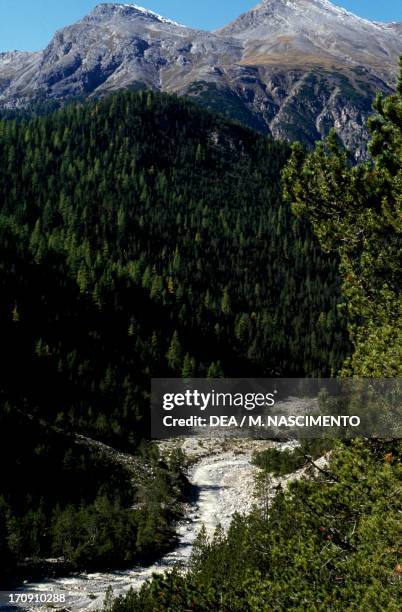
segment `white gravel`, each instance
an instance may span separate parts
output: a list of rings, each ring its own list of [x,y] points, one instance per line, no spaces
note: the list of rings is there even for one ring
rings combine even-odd
[[[254,495],[254,479],[257,469],[251,463],[252,453],[267,447],[273,444],[266,441],[240,440],[207,440],[185,439],[173,444],[179,445],[194,462],[188,473],[189,480],[196,488],[198,494],[196,502],[190,506],[184,520],[178,527],[179,544],[175,550],[167,555],[158,563],[150,567],[139,567],[131,570],[102,573],[83,574],[66,578],[60,578],[24,585],[25,592],[64,593],[67,597],[67,604],[52,607],[77,612],[99,610],[102,606],[105,594],[110,585],[113,589],[113,596],[124,594],[131,588],[137,589],[155,573],[161,574],[176,564],[187,567],[193,543],[202,526],[205,525],[208,535],[212,536],[219,523],[226,530],[229,526],[234,513],[249,513],[255,502]],[[164,449],[171,447],[173,443],[162,443]],[[39,608],[22,607],[27,611]]]

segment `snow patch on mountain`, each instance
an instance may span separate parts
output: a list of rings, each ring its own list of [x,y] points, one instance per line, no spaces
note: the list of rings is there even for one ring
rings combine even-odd
[[[344,8],[335,4],[333,4],[328,0],[318,0],[316,1],[329,11],[329,12],[336,13],[342,18],[347,20],[352,19],[364,24],[377,27],[381,29],[387,26],[388,24],[380,22],[375,21],[371,21],[367,19],[360,17]]]
[[[145,16],[150,17],[157,20],[162,23],[167,23],[165,24],[173,25],[177,27],[186,28],[186,26],[173,20],[167,18],[151,10],[135,4],[131,3],[120,3],[118,4],[106,4],[106,6],[110,6],[117,9],[117,10],[122,9],[133,9],[137,12],[141,13]]]

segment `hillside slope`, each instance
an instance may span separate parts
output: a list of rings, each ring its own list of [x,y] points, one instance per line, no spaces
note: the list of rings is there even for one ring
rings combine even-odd
[[[116,484],[108,466],[93,464],[87,437],[132,454],[144,454],[144,442],[149,436],[150,377],[302,375],[323,375],[339,369],[349,349],[344,321],[338,307],[341,297],[337,259],[322,254],[307,225],[295,218],[280,197],[280,174],[288,155],[288,147],[200,109],[185,100],[157,93],[118,93],[102,101],[73,104],[45,117],[0,119],[0,325],[1,332],[0,419],[2,469],[0,483],[0,562],[7,569],[16,567],[24,558],[63,557],[79,568],[108,566],[147,559],[169,546],[181,482],[178,458],[170,465],[151,454],[147,459],[160,477],[148,479],[144,468],[138,489],[131,493],[122,475]],[[132,514],[133,497],[143,505]],[[25,424],[29,415],[41,426]]]

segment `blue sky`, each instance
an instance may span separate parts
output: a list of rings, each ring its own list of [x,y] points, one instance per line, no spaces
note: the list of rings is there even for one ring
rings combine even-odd
[[[16,49],[25,50],[38,50],[45,47],[56,30],[79,19],[89,12],[100,0],[0,0],[0,51]],[[239,15],[257,4],[259,0],[137,0],[136,3],[190,26],[208,29],[215,29],[227,23]],[[336,3],[365,18],[387,21],[402,21],[402,0],[338,0]]]

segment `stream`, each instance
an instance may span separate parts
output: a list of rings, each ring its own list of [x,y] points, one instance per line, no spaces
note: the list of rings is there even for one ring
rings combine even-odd
[[[211,537],[219,523],[226,530],[229,526],[234,513],[248,513],[255,502],[253,496],[255,468],[251,462],[252,454],[258,444],[254,441],[249,444],[232,445],[228,450],[227,446],[203,448],[198,456],[194,451],[194,443],[183,450],[193,452],[194,463],[187,476],[198,492],[196,501],[189,506],[185,518],[178,525],[178,544],[176,548],[151,567],[138,567],[130,570],[73,575],[68,577],[43,580],[36,583],[27,583],[17,591],[23,593],[62,594],[66,595],[66,603],[52,604],[52,609],[60,609],[76,612],[101,610],[108,587],[112,587],[114,596],[123,595],[131,588],[138,589],[154,574],[160,574],[170,569],[176,564],[188,566],[193,543],[203,525]],[[18,610],[46,610],[40,605],[25,605],[18,606]]]

